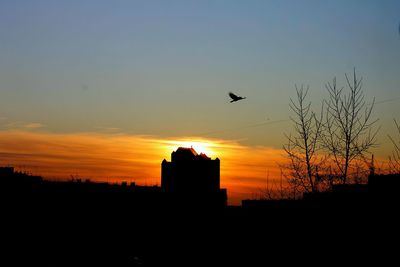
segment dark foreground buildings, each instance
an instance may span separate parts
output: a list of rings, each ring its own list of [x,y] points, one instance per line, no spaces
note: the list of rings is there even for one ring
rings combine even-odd
[[[67,205],[74,203],[75,206],[89,203],[93,208],[96,204],[99,209],[107,207],[118,209],[122,207],[129,209],[150,209],[155,212],[165,208],[176,209],[185,212],[201,209],[210,210],[224,208],[227,204],[227,189],[220,189],[220,159],[211,160],[204,154],[198,154],[191,148],[178,148],[172,155],[172,161],[168,163],[165,159],[162,163],[161,186],[139,186],[134,183],[110,184],[78,179],[67,181],[54,181],[46,180],[41,177],[14,171],[14,167],[0,167],[0,196],[5,197],[10,196],[21,200],[25,199],[29,201],[33,198],[56,204]]]
[[[143,187],[125,184],[116,185],[78,180],[61,182],[47,181],[39,177],[17,172],[11,167],[0,168],[0,203],[2,214],[2,246],[0,266],[198,266],[259,266],[282,265],[298,265],[314,263],[321,265],[332,263],[339,266],[349,263],[349,256],[356,260],[352,265],[360,266],[362,258],[371,261],[372,256],[379,259],[380,265],[389,265],[398,260],[398,248],[392,245],[398,240],[394,234],[398,232],[398,201],[399,175],[383,176],[376,175],[370,178],[369,185],[342,186],[329,193],[305,197],[308,199],[292,201],[243,202],[243,207],[231,207],[211,213],[201,212],[193,208],[194,199],[212,203],[215,195],[218,201],[226,200],[226,191],[219,189],[219,162],[196,154],[192,149],[179,149],[173,153],[171,162],[163,161],[162,187]],[[171,204],[185,203],[184,208],[170,209]]]
[[[377,174],[371,173],[368,178],[368,183],[364,184],[340,184],[334,185],[330,191],[311,193],[304,193],[302,199],[266,200],[242,200],[242,209],[257,213],[268,212],[292,212],[295,214],[306,211],[322,213],[327,213],[334,214],[339,211],[343,214],[343,211],[353,215],[360,211],[366,214],[373,214],[379,211],[398,209],[400,201],[400,174]]]
[[[3,247],[0,262],[1,266],[22,266],[27,265],[42,266],[177,266],[177,262],[186,263],[190,259],[209,261],[211,256],[204,254],[205,248],[197,250],[196,245],[214,240],[217,249],[226,239],[220,237],[224,224],[220,221],[226,209],[227,195],[225,189],[220,189],[220,161],[211,159],[190,149],[180,148],[172,154],[172,162],[163,161],[162,178],[162,186],[139,186],[133,183],[109,184],[80,179],[65,181],[53,181],[21,172],[16,171],[11,167],[0,167],[0,205],[2,212],[2,239]],[[3,254],[10,256],[4,259]]]

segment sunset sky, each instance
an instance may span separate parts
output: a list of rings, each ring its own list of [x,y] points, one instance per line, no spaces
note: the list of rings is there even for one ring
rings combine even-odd
[[[51,178],[67,178],[71,175],[115,182],[121,180],[135,181],[139,184],[160,184],[161,159],[170,159],[170,153],[179,146],[192,146],[199,151],[221,159],[221,184],[228,189],[230,203],[239,204],[241,199],[252,197],[264,187],[268,176],[279,180],[279,170],[275,164],[282,160],[282,146],[285,141],[284,133],[291,133],[289,102],[295,95],[294,84],[310,85],[310,99],[317,110],[327,93],[323,85],[337,76],[339,84],[344,85],[344,73],[351,73],[354,66],[362,79],[368,102],[376,98],[374,118],[379,118],[380,131],[375,155],[384,161],[391,152],[391,145],[387,135],[395,135],[394,117],[400,120],[400,1],[393,0],[277,1],[149,1],[94,1],[34,1],[4,0],[0,3],[0,165],[10,165]],[[236,103],[229,103],[229,90],[248,98]]]

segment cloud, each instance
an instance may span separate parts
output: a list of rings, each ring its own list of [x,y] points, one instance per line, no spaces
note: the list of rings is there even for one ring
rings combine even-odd
[[[12,130],[30,130],[37,129],[45,127],[45,125],[41,123],[37,122],[29,122],[18,121],[14,122],[11,122],[5,125],[5,128]]]
[[[249,198],[265,186],[268,172],[272,180],[280,174],[275,163],[282,160],[282,150],[265,147],[253,147],[245,146],[233,140],[206,139],[197,137],[175,138],[164,139],[152,136],[120,134],[116,133],[83,133],[65,134],[16,130],[9,130],[0,132],[0,165],[11,165],[21,169],[53,179],[69,179],[71,175],[87,178],[97,181],[119,182],[124,181],[134,181],[138,184],[145,184],[149,185],[160,184],[161,163],[164,158],[170,160],[170,153],[180,146],[192,146],[200,152],[204,152],[213,158],[218,157],[221,161],[221,186],[228,189],[229,204],[240,204],[240,199]]]
[[[32,129],[42,128],[46,126],[45,125],[40,123],[34,122],[32,123],[28,123],[22,126],[25,128]]]
[[[121,132],[121,128],[113,127],[96,127],[95,129],[100,132],[105,133],[116,133]]]

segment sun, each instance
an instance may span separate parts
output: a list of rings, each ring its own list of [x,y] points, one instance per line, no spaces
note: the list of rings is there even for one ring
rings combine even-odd
[[[170,141],[166,141],[166,145],[165,149],[170,152],[175,151],[180,147],[184,147],[188,148],[192,147],[198,154],[203,153],[207,155],[209,157],[213,158],[217,157],[217,153],[216,153],[215,149],[217,146],[217,144],[215,144],[211,141],[205,140],[168,140]]]
[[[210,157],[214,157],[215,153],[212,148],[212,144],[204,142],[192,142],[191,146],[198,154],[203,153]]]

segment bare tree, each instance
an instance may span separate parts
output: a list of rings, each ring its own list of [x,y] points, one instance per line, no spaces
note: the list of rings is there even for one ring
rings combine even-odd
[[[376,136],[379,129],[374,130],[374,124],[378,121],[371,118],[375,102],[374,98],[371,104],[366,103],[364,94],[362,88],[362,78],[358,79],[354,68],[353,76],[351,80],[346,73],[345,76],[348,89],[347,94],[344,90],[344,87],[338,87],[336,81],[336,76],[331,83],[327,83],[325,86],[329,94],[329,99],[325,102],[327,106],[324,123],[323,146],[332,157],[334,163],[340,175],[340,182],[344,184],[348,183],[349,172],[352,162],[358,159],[363,160],[367,152],[376,145]]]
[[[395,140],[394,138],[389,135],[388,136],[392,143],[394,147],[394,149],[391,156],[389,156],[389,172],[392,173],[400,173],[400,126],[395,119],[394,121],[398,135],[399,135],[399,140]]]
[[[278,179],[277,179],[271,183],[270,182],[269,173],[267,173],[266,182],[266,184],[264,188],[260,188],[259,190],[260,194],[260,199],[267,200],[272,200],[295,199],[296,195],[292,187],[285,183],[284,185],[283,181],[284,177],[284,173],[282,167],[278,162],[277,164],[280,168],[280,178],[278,183]]]
[[[315,114],[311,109],[311,102],[306,102],[309,87],[305,88],[302,85],[299,89],[296,85],[297,100],[290,99],[290,108],[295,115],[291,119],[294,125],[294,134],[286,135],[287,143],[283,148],[289,160],[289,164],[285,167],[289,170],[288,176],[288,181],[295,192],[317,192],[320,179],[318,172],[318,166],[321,165],[321,160],[317,155],[322,128],[322,124],[323,106],[322,108],[320,117],[318,119]]]

